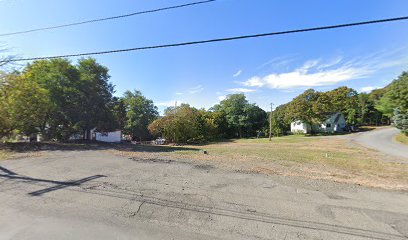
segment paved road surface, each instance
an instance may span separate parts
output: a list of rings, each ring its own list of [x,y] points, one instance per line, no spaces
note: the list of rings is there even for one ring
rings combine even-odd
[[[353,135],[352,138],[358,143],[369,148],[374,149],[388,155],[406,159],[408,161],[408,146],[397,142],[394,139],[395,136],[400,133],[400,130],[390,127],[385,127],[387,128],[382,128],[371,131],[361,133]]]
[[[298,178],[242,173],[218,169],[200,162],[183,162],[154,159],[131,159],[96,150],[87,151],[54,151],[44,156],[0,162],[0,239],[54,239],[257,239],[361,239],[400,240],[408,238],[408,193],[387,191],[337,183]]]

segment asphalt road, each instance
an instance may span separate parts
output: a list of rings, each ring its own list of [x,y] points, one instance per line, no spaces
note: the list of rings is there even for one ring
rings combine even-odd
[[[385,128],[380,128],[372,131],[364,132],[352,135],[353,140],[360,144],[364,146],[381,152],[387,155],[394,156],[394,157],[403,158],[408,161],[408,146],[401,143],[395,142],[395,136],[400,133],[400,130],[392,127],[387,127]]]
[[[257,239],[376,239],[383,240],[408,239],[408,193],[366,188],[359,186],[291,177],[271,176],[243,173],[218,169],[202,162],[183,162],[161,159],[131,159],[113,155],[104,151],[91,150],[87,151],[53,151],[44,156],[30,158],[0,161],[0,239],[54,239]]]

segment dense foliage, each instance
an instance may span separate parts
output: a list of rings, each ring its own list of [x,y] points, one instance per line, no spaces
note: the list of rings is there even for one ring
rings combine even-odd
[[[194,108],[186,104],[180,106],[167,108],[161,118],[156,106],[139,91],[126,91],[122,97],[113,97],[114,87],[111,83],[107,68],[101,65],[91,58],[81,59],[75,65],[65,59],[40,60],[27,65],[21,72],[0,73],[0,138],[7,138],[17,135],[41,134],[47,140],[67,140],[75,134],[88,138],[91,128],[102,132],[120,129],[134,140],[148,140],[154,137],[164,137],[169,141],[178,143],[199,142],[220,138],[253,137],[266,136],[269,132],[269,121],[271,121],[273,135],[277,136],[285,134],[290,130],[290,123],[297,120],[314,125],[323,121],[336,112],[344,113],[348,126],[393,124],[408,135],[408,73],[404,72],[395,80],[384,88],[375,90],[370,93],[358,93],[349,87],[341,87],[325,92],[308,89],[288,103],[279,106],[271,113],[266,112],[256,105],[248,102],[244,94],[232,94],[208,110]]]
[[[157,108],[153,103],[153,101],[148,99],[142,95],[143,94],[139,91],[130,92],[132,91],[126,91],[122,99],[124,109],[126,115],[123,128],[125,134],[131,135],[134,140],[141,140],[150,139],[151,135],[147,127],[151,123],[159,116]]]
[[[140,92],[126,92],[123,98],[113,97],[114,87],[109,81],[110,77],[107,68],[101,65],[91,58],[79,60],[76,65],[65,59],[41,60],[28,65],[20,72],[1,74],[2,80],[0,87],[0,138],[13,136],[17,134],[28,135],[40,133],[45,140],[67,140],[75,134],[89,139],[91,129],[103,132],[122,129],[133,137],[143,138],[151,136],[146,126],[158,116],[157,109],[150,100],[143,97]]]
[[[250,104],[247,100],[244,94],[232,94],[211,109],[213,112],[217,114],[217,123],[220,128],[219,130],[221,134],[225,137],[251,137],[256,135],[257,131],[262,129],[266,123],[267,119],[267,115],[266,112],[254,104]]]
[[[408,136],[408,78],[408,72],[403,72],[399,77],[386,87],[384,92],[378,103],[377,108],[387,116],[392,118],[395,126],[403,131]]]

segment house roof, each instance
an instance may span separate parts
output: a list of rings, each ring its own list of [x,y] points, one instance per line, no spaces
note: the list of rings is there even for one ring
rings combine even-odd
[[[341,115],[343,114],[341,113],[336,113],[336,116],[334,120],[334,123],[338,123],[339,120]]]

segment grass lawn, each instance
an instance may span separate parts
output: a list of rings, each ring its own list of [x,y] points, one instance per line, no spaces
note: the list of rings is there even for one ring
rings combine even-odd
[[[396,140],[404,144],[408,145],[408,136],[404,135],[406,134],[401,133],[400,134],[396,136]]]
[[[377,152],[354,145],[344,138],[334,136],[330,137],[312,137],[296,135],[273,138],[271,142],[267,138],[255,139],[245,139],[229,140],[197,146],[191,145],[180,147],[157,147],[162,148],[158,153],[153,149],[157,146],[148,146],[148,152],[145,146],[135,146],[133,150],[125,152],[127,156],[152,158],[153,157],[187,161],[200,161],[210,163],[225,168],[246,172],[255,172],[267,174],[274,174],[296,176],[319,179],[323,179],[391,189],[401,189],[408,190],[408,164],[385,162]],[[204,154],[202,150],[206,150],[209,154]]]

